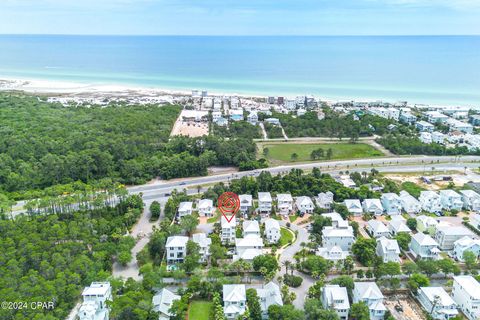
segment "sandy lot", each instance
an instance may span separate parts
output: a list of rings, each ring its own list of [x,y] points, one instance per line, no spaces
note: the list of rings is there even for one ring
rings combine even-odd
[[[209,129],[208,123],[200,122],[189,122],[191,121],[186,122],[181,120],[182,119],[177,119],[171,133],[171,136],[175,136],[182,135],[190,137],[197,137],[205,135],[208,135]]]
[[[385,299],[384,303],[387,308],[391,313],[394,318],[398,320],[426,320],[421,310],[419,305],[409,297],[405,295],[399,296],[391,296]],[[403,308],[403,311],[397,311],[394,306],[398,304]]]

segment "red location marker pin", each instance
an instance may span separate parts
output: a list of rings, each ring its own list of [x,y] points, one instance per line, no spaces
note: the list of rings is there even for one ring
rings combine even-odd
[[[232,192],[225,192],[219,197],[217,202],[217,206],[219,210],[228,222],[229,222],[234,218],[236,213],[239,211],[240,207],[240,200],[237,194],[236,194]]]

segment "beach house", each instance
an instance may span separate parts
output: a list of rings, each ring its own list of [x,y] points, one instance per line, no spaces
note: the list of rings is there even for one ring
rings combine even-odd
[[[441,190],[440,193],[440,198],[442,206],[443,209],[450,210],[461,210],[463,206],[463,201],[461,195],[456,192],[452,190],[448,189],[449,190]]]
[[[435,127],[432,124],[425,121],[420,121],[416,122],[416,128],[421,132],[433,132]]]
[[[183,262],[186,255],[186,248],[189,238],[185,236],[171,236],[167,238],[166,245],[167,256],[166,258],[168,264],[172,264],[180,262]]]
[[[332,226],[327,226],[322,229],[322,241],[323,247],[330,249],[335,246],[339,247],[344,251],[350,251],[355,239],[353,232],[353,228],[350,226],[340,228],[330,227]]]
[[[181,297],[175,294],[169,290],[164,287],[161,291],[153,296],[152,301],[153,311],[159,313],[159,320],[168,320],[173,315],[170,310],[174,302],[181,299]]]
[[[459,261],[463,262],[464,260],[464,253],[468,251],[472,252],[477,258],[477,260],[480,254],[480,240],[467,236],[464,237],[454,242],[454,247],[452,256]]]
[[[434,319],[438,319],[443,320],[452,318],[458,315],[457,305],[455,302],[442,287],[420,287],[418,290],[418,300],[426,312]]]
[[[295,205],[296,209],[301,215],[314,213],[313,212],[314,208],[314,206],[313,202],[310,197],[304,196],[300,196],[296,198]]]
[[[243,235],[244,237],[251,236],[255,236],[259,237],[261,236],[260,232],[260,228],[259,224],[257,220],[245,220],[242,225]]]
[[[440,252],[438,243],[429,235],[419,232],[412,236],[411,243],[410,241],[409,247],[410,251],[415,258],[422,259],[429,259],[436,260],[440,258],[439,254]]]
[[[399,263],[401,261],[399,257],[400,251],[400,249],[396,240],[392,239],[388,239],[385,237],[381,237],[377,239],[376,252],[377,256],[381,257],[383,262],[385,263],[390,262],[397,262]]]
[[[348,212],[355,216],[361,216],[363,212],[363,209],[359,199],[347,199],[345,201],[344,199],[344,204],[347,208]]]
[[[474,213],[476,214],[471,214],[469,218],[469,223],[475,228],[479,230],[480,230],[480,214]]]
[[[240,207],[240,211],[244,214],[249,214],[253,206],[253,202],[252,195],[248,194],[241,194],[243,195],[239,195]]]
[[[340,227],[344,227],[348,226],[348,221],[345,221],[339,213],[335,212],[329,212],[331,213],[327,213],[321,214],[322,217],[331,219],[332,225],[332,226],[336,228]]]
[[[291,195],[292,194],[286,193],[288,194],[280,193],[282,194],[277,194],[277,209],[279,213],[283,215],[287,215],[291,213],[293,210],[293,199]]]
[[[432,213],[440,213],[442,210],[442,205],[440,197],[436,192],[432,191],[421,191],[419,199],[420,202],[423,210]]]
[[[257,124],[259,119],[258,117],[258,113],[256,111],[252,111],[248,114],[247,119],[247,120],[250,124],[255,125]]]
[[[109,282],[92,282],[89,287],[85,287],[82,293],[83,301],[79,308],[77,313],[78,319],[83,320],[108,320],[110,311],[107,301],[112,301],[112,293],[111,286]]]
[[[405,223],[404,221],[400,220],[391,220],[388,225],[388,228],[391,234],[394,236],[401,232],[411,233],[411,231]]]
[[[198,244],[200,249],[199,252],[201,257],[200,258],[200,262],[204,262],[208,261],[208,257],[210,256],[210,247],[212,240],[212,239],[207,237],[205,233],[197,233],[192,235],[192,241]]]
[[[388,215],[397,215],[401,214],[402,209],[402,205],[400,199],[400,198],[397,194],[393,193],[385,193],[381,195],[381,202],[385,211]]]
[[[421,204],[416,198],[411,195],[406,191],[402,190],[401,192],[400,190],[399,196],[402,207],[404,211],[410,214],[415,214],[419,213],[422,209]]]
[[[198,204],[197,208],[198,208],[199,215],[205,217],[212,217],[214,213],[215,209],[213,205],[213,201],[210,199],[201,199]]]
[[[224,306],[223,308],[225,317],[228,319],[237,319],[241,315],[245,313],[246,309],[246,289],[244,284],[224,284],[223,287],[223,298]]]
[[[277,243],[280,239],[281,236],[280,225],[278,221],[274,219],[268,219],[264,221],[265,225],[265,238],[268,243]]]
[[[317,206],[320,208],[325,209],[331,209],[332,206],[334,202],[334,195],[332,192],[328,191],[327,192],[319,193],[317,197],[315,198]]]
[[[339,318],[343,320],[347,320],[350,308],[349,297],[348,299],[347,289],[338,285],[325,285],[322,289],[322,296],[321,298],[323,306],[327,309],[334,310],[337,314]]]
[[[390,237],[390,232],[383,222],[373,219],[367,222],[366,230],[370,233],[370,235],[375,238],[386,237]]]
[[[469,230],[462,226],[449,226],[451,225],[440,226],[440,225],[436,227],[435,239],[438,243],[441,250],[453,250],[454,246],[454,242],[466,236],[473,237],[473,233]]]
[[[221,221],[221,242],[224,244],[232,244],[235,242],[236,232],[236,217],[232,217],[230,221],[228,221],[222,214]]]
[[[261,237],[257,236],[250,235],[243,238],[235,238],[235,254],[233,257],[234,262],[239,259],[243,259],[243,260],[251,262],[255,257],[260,255],[263,253],[262,250],[264,246],[263,240]]]
[[[349,252],[347,251],[342,250],[339,246],[334,246],[330,248],[326,247],[324,247],[318,248],[316,252],[317,255],[322,257],[327,260],[336,262],[337,261],[344,260],[349,254]]]
[[[261,214],[267,215],[271,213],[272,209],[272,198],[270,192],[258,192],[258,212]]]
[[[448,116],[441,113],[437,111],[428,111],[424,113],[427,117],[427,120],[431,123],[445,123],[449,118]]]
[[[185,216],[193,214],[192,213],[193,202],[180,202],[178,210],[178,217],[181,218]]]
[[[476,212],[480,210],[480,195],[476,192],[472,190],[466,189],[468,190],[462,190],[460,191],[463,203],[463,207],[468,210],[472,211],[476,211]]]
[[[262,313],[262,319],[268,319],[268,309],[271,305],[275,305],[282,306],[283,302],[281,292],[279,286],[273,282],[270,282],[266,284],[261,288],[256,289],[259,300]]]
[[[376,215],[382,215],[383,213],[383,207],[381,201],[378,199],[365,199],[362,203],[362,207],[364,212]]]
[[[454,276],[452,295],[453,300],[456,302],[459,308],[469,320],[478,320],[480,317],[480,283],[475,280],[476,279],[469,275],[465,275],[461,276]]]
[[[431,235],[434,235],[438,224],[437,220],[429,216],[421,215],[416,217],[417,224],[416,228],[418,232],[426,232]]]
[[[353,303],[364,302],[368,306],[371,320],[383,320],[387,310],[383,302],[384,296],[375,282],[354,282],[353,297]]]

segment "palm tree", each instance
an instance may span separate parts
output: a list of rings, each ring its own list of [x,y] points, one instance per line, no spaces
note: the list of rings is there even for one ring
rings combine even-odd
[[[289,273],[288,272],[289,267],[292,265],[291,261],[287,260],[288,261],[284,261],[283,264],[285,267],[285,274]]]

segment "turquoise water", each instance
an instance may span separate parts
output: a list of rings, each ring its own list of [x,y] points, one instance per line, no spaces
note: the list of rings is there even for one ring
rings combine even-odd
[[[273,37],[222,37],[168,36],[149,37],[135,36],[30,36],[2,35],[0,39],[0,77],[63,80],[99,84],[128,84],[139,86],[175,89],[206,89],[211,91],[244,94],[282,95],[313,94],[320,97],[346,99],[355,98],[397,100],[405,100],[416,103],[436,103],[441,104],[480,105],[480,36],[431,36]]]

